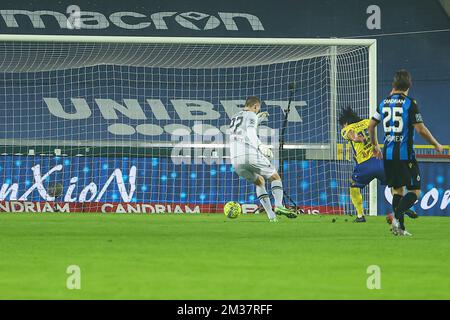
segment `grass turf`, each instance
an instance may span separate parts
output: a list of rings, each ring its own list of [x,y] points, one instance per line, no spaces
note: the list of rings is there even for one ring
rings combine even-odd
[[[334,224],[331,216],[302,216],[294,220],[282,219],[278,224],[268,223],[266,216],[246,215],[232,221],[221,215],[152,215],[52,214],[0,214],[0,299],[423,299],[450,299],[450,219],[443,217],[421,217],[415,221],[407,220],[408,229],[415,235],[410,238],[399,238],[390,234],[384,217],[369,217],[366,224],[353,224],[349,217],[338,217]],[[67,269],[68,265],[78,265],[81,269],[81,290],[66,289]],[[381,290],[367,290],[367,267],[377,264],[381,270]]]

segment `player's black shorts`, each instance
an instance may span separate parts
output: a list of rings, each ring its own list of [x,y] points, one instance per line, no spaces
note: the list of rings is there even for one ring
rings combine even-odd
[[[418,164],[416,160],[388,160],[384,159],[384,167],[386,178],[386,182],[389,187],[399,188],[406,186],[410,190],[419,190],[421,187],[421,181],[420,172]]]

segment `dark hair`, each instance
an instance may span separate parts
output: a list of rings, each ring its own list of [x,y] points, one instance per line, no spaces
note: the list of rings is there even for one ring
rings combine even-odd
[[[251,96],[247,98],[245,103],[245,107],[249,107],[254,105],[254,104],[258,103],[260,104],[261,102],[259,98],[255,96]]]
[[[358,115],[356,112],[355,113],[351,107],[352,106],[348,106],[343,108],[339,116],[339,123],[342,127],[346,124],[350,124],[358,122],[362,120]]]
[[[402,91],[407,91],[411,86],[412,85],[411,76],[407,70],[401,69],[403,70],[400,70],[395,73],[392,85],[394,89]]]

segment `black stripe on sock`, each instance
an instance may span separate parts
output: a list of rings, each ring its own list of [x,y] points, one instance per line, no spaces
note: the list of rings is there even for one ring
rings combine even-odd
[[[263,194],[257,197],[259,200],[265,197],[269,197],[269,195],[267,194]]]
[[[274,190],[278,190],[279,189],[283,190],[283,187],[275,186],[271,188],[272,192]]]

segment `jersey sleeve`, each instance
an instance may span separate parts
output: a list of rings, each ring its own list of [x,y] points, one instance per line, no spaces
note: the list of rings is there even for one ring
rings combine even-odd
[[[378,122],[381,122],[382,116],[382,111],[381,111],[383,103],[380,103],[377,108],[374,114],[372,115],[372,119]]]
[[[423,123],[422,115],[421,114],[418,106],[416,100],[412,100],[410,110],[410,115],[411,123],[414,124]]]

